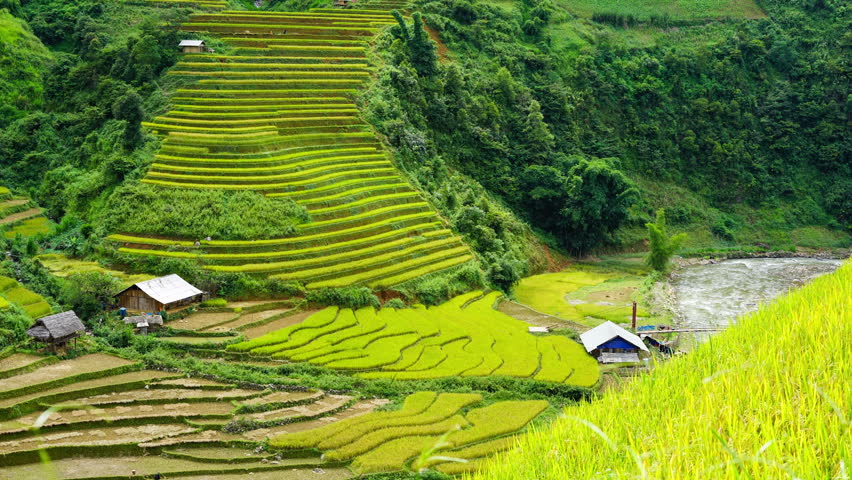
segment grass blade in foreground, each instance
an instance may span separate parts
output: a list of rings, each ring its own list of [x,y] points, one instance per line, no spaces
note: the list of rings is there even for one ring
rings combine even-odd
[[[651,373],[636,380],[621,393],[609,395],[596,402],[567,409],[567,416],[549,429],[532,433],[521,440],[519,450],[495,461],[474,479],[578,479],[601,478],[600,472],[607,471],[607,478],[641,478],[643,468],[654,479],[710,478],[717,479],[817,479],[842,478],[852,456],[852,428],[849,414],[852,404],[852,284],[852,263],[848,262],[835,273],[827,275],[748,316],[689,355],[672,360]],[[612,447],[588,425],[597,426],[613,443]]]

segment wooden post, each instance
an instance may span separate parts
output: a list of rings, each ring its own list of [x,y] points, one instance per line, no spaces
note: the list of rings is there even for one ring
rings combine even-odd
[[[637,302],[633,301],[635,302],[632,302],[632,328],[634,332],[636,332],[637,322]]]

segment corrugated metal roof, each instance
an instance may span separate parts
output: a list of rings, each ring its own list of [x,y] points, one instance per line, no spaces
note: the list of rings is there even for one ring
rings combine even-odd
[[[199,47],[204,45],[204,42],[201,40],[182,40],[179,45],[181,47]]]
[[[184,280],[176,274],[166,276],[157,278],[135,284],[135,285],[149,296],[162,304],[168,304],[195,296],[204,293]]]
[[[163,325],[163,321],[161,315],[139,315],[137,316],[129,316],[124,318],[124,323],[128,324],[132,324],[145,323],[149,325]]]
[[[531,333],[547,333],[551,330],[548,327],[544,326],[529,326],[527,330]]]
[[[594,350],[599,346],[617,337],[619,337],[641,349],[647,352],[647,348],[639,337],[631,333],[610,321],[608,321],[580,335],[581,340],[587,351],[590,352]]]

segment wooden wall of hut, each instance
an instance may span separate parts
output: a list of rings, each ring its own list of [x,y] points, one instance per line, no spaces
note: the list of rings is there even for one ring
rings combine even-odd
[[[128,311],[141,312],[158,312],[163,310],[163,305],[149,296],[140,289],[136,288],[131,288],[119,295],[119,307],[125,307]]]

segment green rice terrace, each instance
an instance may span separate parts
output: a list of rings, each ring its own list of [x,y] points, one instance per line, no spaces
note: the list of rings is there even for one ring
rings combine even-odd
[[[42,296],[27,289],[14,279],[0,275],[0,310],[4,310],[9,308],[14,305],[22,309],[30,318],[35,319],[46,315],[52,312],[52,307]]]
[[[456,298],[438,307],[397,310],[383,309],[377,312],[371,307],[355,311],[333,307],[314,314],[301,323],[245,342],[228,346],[228,350],[268,356],[293,361],[303,361],[333,369],[357,371],[356,375],[366,378],[383,378],[401,380],[423,379],[453,376],[472,377],[493,375],[518,377],[590,387],[598,381],[597,363],[574,341],[558,335],[536,337],[529,334],[526,325],[491,308],[500,294],[494,293],[484,296],[478,291]]]
[[[0,407],[0,480],[497,480],[849,480],[852,467],[852,252],[847,92],[848,8],[842,2],[582,0],[0,0]]]
[[[319,472],[326,478],[348,478],[354,475],[426,468],[449,474],[475,471],[488,457],[511,448],[527,426],[548,421],[556,411],[541,393],[528,400],[506,391],[500,394],[459,391],[409,390],[442,384],[398,383],[394,389],[379,378],[436,379],[465,375],[519,377],[543,386],[553,381],[592,387],[598,380],[597,365],[577,344],[560,336],[532,336],[523,324],[492,309],[496,296],[475,292],[435,308],[302,311],[290,302],[234,302],[225,307],[211,307],[167,323],[166,331],[149,339],[170,350],[169,359],[146,357],[134,361],[98,352],[66,360],[6,350],[0,358],[0,456],[4,466],[0,478],[34,478],[44,467],[41,455],[50,459],[47,467],[59,478],[85,479],[164,475],[170,478],[224,478],[249,473],[258,478],[302,479]],[[340,387],[359,377],[364,387],[342,391],[319,387],[322,381]],[[322,370],[299,370],[304,361],[323,366]],[[216,337],[233,343],[227,349],[211,340]],[[233,345],[234,332],[247,341]],[[389,392],[393,398],[385,399],[376,391]],[[554,385],[541,391],[559,391]],[[296,359],[302,351],[308,359]]]
[[[254,191],[273,199],[289,199],[306,208],[311,220],[296,227],[296,235],[284,238],[237,240],[161,237],[122,232],[110,236],[122,254],[198,260],[207,270],[255,274],[302,282],[309,288],[361,285],[382,289],[463,264],[472,259],[469,248],[447,228],[446,224],[395,167],[371,128],[360,118],[352,96],[371,79],[372,71],[367,59],[368,42],[378,30],[395,22],[386,10],[402,4],[377,2],[371,9],[346,10],[320,9],[295,13],[230,11],[193,14],[180,28],[183,32],[215,36],[227,44],[227,53],[193,53],[185,55],[168,73],[188,80],[172,100],[172,110],[144,125],[163,138],[162,147],[142,182],[161,188]]]
[[[51,221],[43,215],[42,209],[38,208],[31,200],[25,197],[13,196],[7,187],[0,187],[0,231],[5,238],[12,239],[17,236],[30,237],[49,232]]]

